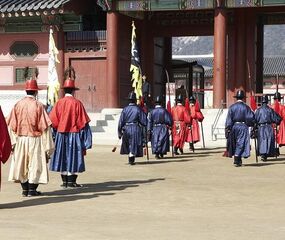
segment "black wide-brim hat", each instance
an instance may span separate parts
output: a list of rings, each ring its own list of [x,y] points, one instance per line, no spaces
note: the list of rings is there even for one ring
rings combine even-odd
[[[235,98],[242,99],[246,98],[245,92],[243,90],[239,90],[237,91],[235,96],[232,96]]]
[[[273,99],[275,100],[276,99],[283,99],[283,98],[279,92],[276,92],[274,95]]]

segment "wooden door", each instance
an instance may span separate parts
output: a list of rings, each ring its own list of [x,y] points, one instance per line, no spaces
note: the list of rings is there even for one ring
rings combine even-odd
[[[75,59],[70,59],[70,63],[74,68],[76,72],[76,85],[81,89],[76,92],[76,97],[83,103],[85,107],[88,112],[100,112],[103,108],[107,106],[107,94],[106,71],[106,58],[73,58]]]

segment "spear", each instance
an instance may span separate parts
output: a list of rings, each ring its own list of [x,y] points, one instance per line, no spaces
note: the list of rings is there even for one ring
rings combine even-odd
[[[168,96],[167,109],[170,114],[171,114],[171,110],[170,95],[170,83],[169,76],[168,72],[166,68],[164,68],[167,80],[168,86]],[[171,151],[172,157],[174,156],[173,143],[173,138],[172,129],[170,134],[171,136]]]

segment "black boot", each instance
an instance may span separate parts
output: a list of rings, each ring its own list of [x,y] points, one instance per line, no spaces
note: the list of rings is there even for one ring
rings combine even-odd
[[[178,148],[176,147],[174,147],[174,153],[175,155],[179,155],[178,150]]]
[[[29,188],[29,184],[28,181],[24,183],[21,183],[22,191],[22,196],[27,197],[28,195]]]
[[[37,196],[41,195],[41,192],[37,191],[36,190],[38,186],[38,184],[29,183],[29,187],[28,196]]]
[[[189,149],[190,151],[194,151],[194,144],[191,142],[189,142]]]
[[[80,184],[78,184],[76,183],[77,175],[69,175],[71,176],[67,176],[67,187],[75,188],[84,186]]]
[[[179,148],[180,153],[183,154],[183,148]]]
[[[241,167],[242,166],[242,162],[241,157],[235,156],[234,159],[234,163],[235,167]]]
[[[129,157],[129,164],[131,165],[135,165],[135,157],[133,156],[134,157]]]
[[[67,188],[67,175],[65,175],[61,174],[62,182],[63,182],[61,186],[60,184],[61,187],[66,188]]]
[[[155,159],[160,159],[160,155],[159,154],[155,154]]]
[[[261,161],[266,162],[267,160],[267,156],[265,155],[261,155]]]
[[[280,154],[279,147],[275,148],[275,155],[278,157]]]
[[[159,154],[160,158],[163,158],[165,156],[163,154]]]

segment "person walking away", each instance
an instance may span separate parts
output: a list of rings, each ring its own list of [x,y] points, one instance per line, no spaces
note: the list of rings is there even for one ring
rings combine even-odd
[[[228,157],[234,156],[234,166],[238,167],[242,166],[242,158],[248,158],[250,155],[250,142],[249,127],[254,125],[254,114],[250,107],[243,102],[245,98],[245,94],[243,90],[238,90],[234,97],[238,100],[234,104],[230,106],[228,112],[226,120],[225,127],[227,133],[227,137],[229,138],[227,143]]]
[[[187,127],[187,137],[186,142],[189,142],[189,149],[193,151],[194,149],[194,144],[200,141],[200,129],[199,122],[202,122],[204,118],[204,117],[200,109],[201,108],[197,109],[196,104],[196,100],[194,96],[190,96],[189,99],[190,111],[190,115],[192,119],[192,125]],[[192,138],[193,135],[193,140]],[[192,134],[191,132],[192,130]]]
[[[170,151],[169,132],[169,127],[170,129],[173,123],[172,118],[170,114],[166,109],[162,107],[162,98],[161,96],[157,96],[155,100],[155,108],[149,113],[148,118],[148,124],[147,131],[151,142],[152,152],[155,156],[156,159],[163,158],[165,154]]]
[[[51,122],[43,104],[36,99],[39,90],[37,83],[38,71],[35,71],[34,76],[32,79],[27,80],[25,84],[26,96],[16,103],[7,119],[7,123],[13,149],[9,177],[9,181],[20,182],[22,187],[22,196],[37,196],[42,193],[36,190],[39,184],[48,184],[48,170],[47,163],[54,148],[51,130]],[[25,68],[25,79],[29,78],[28,77],[29,68]]]
[[[176,99],[176,106],[172,107],[171,112],[172,117],[173,121],[172,133],[173,139],[174,154],[179,156],[178,150],[179,148],[180,153],[183,154],[183,149],[186,138],[186,128],[187,124],[191,124],[192,120],[190,115],[189,113],[182,104],[184,99],[183,100],[183,95],[179,94]]]
[[[6,121],[3,114],[1,107],[0,108],[0,132],[1,136],[0,141],[0,189],[1,187],[1,161],[4,165],[6,162],[9,158],[12,148],[11,142],[7,126]]]
[[[128,155],[128,161],[130,165],[135,165],[135,157],[143,157],[143,127],[147,127],[147,116],[140,107],[136,104],[137,98],[135,92],[130,92],[128,96],[129,105],[123,108],[119,121],[118,126],[118,136],[120,140],[122,137],[122,143],[121,147],[120,154],[124,155]]]
[[[50,171],[61,172],[62,186],[64,188],[71,188],[82,187],[82,185],[77,183],[77,178],[79,173],[83,173],[85,170],[85,164],[84,157],[86,154],[86,150],[92,148],[92,133],[89,125],[90,119],[81,101],[80,101],[74,97],[76,90],[80,90],[75,85],[75,70],[70,66],[65,72],[64,83],[63,88],[65,96],[58,101],[50,112],[50,117],[52,122],[52,126],[54,130],[55,144],[55,150],[50,163]]]
[[[268,157],[271,157],[276,156],[275,141],[275,137],[274,130],[272,125],[274,124],[279,125],[282,119],[281,118],[273,109],[268,106],[268,96],[263,96],[262,99],[262,105],[256,110],[255,115],[255,119],[257,134],[257,139],[258,153],[261,157],[261,161],[266,161]]]
[[[274,95],[273,100],[274,98],[274,104],[270,107],[274,109],[274,110],[281,118],[282,119],[278,129],[277,133],[275,131],[275,134],[277,141],[277,146],[276,153],[278,157],[280,155],[279,148],[280,147],[285,146],[285,106],[281,104],[282,95],[278,92],[277,91]],[[277,127],[274,128],[277,130]],[[277,137],[276,135],[277,134]]]

